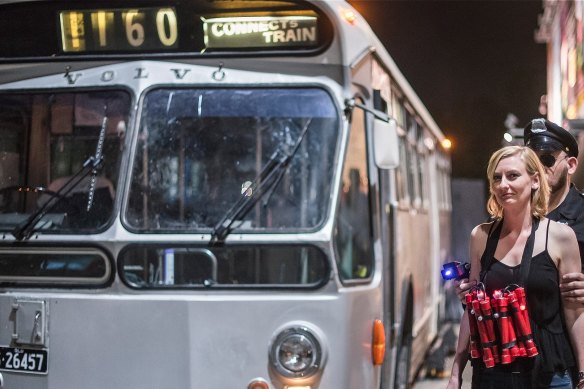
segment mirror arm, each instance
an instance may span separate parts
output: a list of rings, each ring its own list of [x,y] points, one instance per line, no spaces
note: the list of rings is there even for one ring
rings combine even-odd
[[[381,111],[374,109],[368,107],[362,104],[356,102],[354,98],[350,99],[345,100],[346,109],[351,110],[356,107],[357,108],[361,109],[366,112],[370,113],[375,116],[374,117],[378,119],[386,122],[390,122],[390,116],[385,113]]]

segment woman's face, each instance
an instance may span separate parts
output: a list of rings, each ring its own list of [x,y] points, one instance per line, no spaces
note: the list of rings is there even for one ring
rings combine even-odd
[[[504,208],[514,205],[520,205],[530,203],[532,190],[539,188],[539,181],[537,175],[530,176],[527,171],[524,163],[521,159],[519,155],[514,155],[500,160],[491,179],[491,189],[498,203]]]

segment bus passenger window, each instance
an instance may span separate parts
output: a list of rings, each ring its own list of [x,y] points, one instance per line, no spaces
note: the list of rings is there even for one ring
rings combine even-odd
[[[408,168],[407,159],[408,161],[407,146],[407,141],[405,137],[399,137],[399,151],[400,165],[395,171],[398,202],[400,207],[405,207],[409,208],[409,202],[410,196],[409,191]]]
[[[339,274],[343,280],[353,280],[366,279],[371,275],[373,267],[373,260],[371,218],[367,161],[367,148],[365,130],[365,117],[362,110],[356,109],[353,113],[349,140],[344,163],[342,178],[342,188],[337,220],[335,228],[335,241]]]
[[[208,247],[182,246],[184,247],[139,244],[127,246],[120,255],[119,262],[122,269],[122,278],[129,287],[141,289],[166,288],[189,288],[218,287],[245,288],[259,286],[276,288],[287,287],[297,287],[312,288],[320,286],[328,279],[329,269],[326,255],[318,248],[307,245],[279,245]]]

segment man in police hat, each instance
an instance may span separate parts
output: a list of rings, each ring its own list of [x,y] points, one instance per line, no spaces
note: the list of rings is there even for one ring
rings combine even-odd
[[[584,196],[571,182],[571,177],[576,171],[578,164],[578,143],[572,134],[560,126],[543,118],[537,118],[528,123],[524,130],[524,144],[534,150],[545,167],[548,182],[551,190],[547,217],[552,220],[569,225],[575,232],[579,244],[581,260],[584,267]],[[570,273],[563,277],[560,287],[565,298],[575,300],[584,304],[584,273]]]

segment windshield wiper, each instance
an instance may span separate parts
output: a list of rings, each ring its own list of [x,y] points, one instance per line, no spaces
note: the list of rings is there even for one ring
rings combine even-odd
[[[37,224],[44,216],[58,204],[91,173],[96,171],[103,165],[103,157],[101,156],[97,158],[94,156],[90,156],[84,163],[80,170],[70,177],[60,189],[24,222],[18,226],[10,233],[18,240],[28,239],[34,232]]]
[[[229,209],[215,226],[211,235],[210,245],[217,245],[223,243],[225,239],[233,229],[233,224],[237,221],[242,219],[262,197],[266,193],[271,190],[270,196],[273,191],[277,186],[298,149],[307,132],[309,126],[312,119],[309,119],[302,130],[296,142],[291,149],[286,152],[281,145],[271,156],[256,178],[248,187],[244,188],[242,195],[234,205]]]

